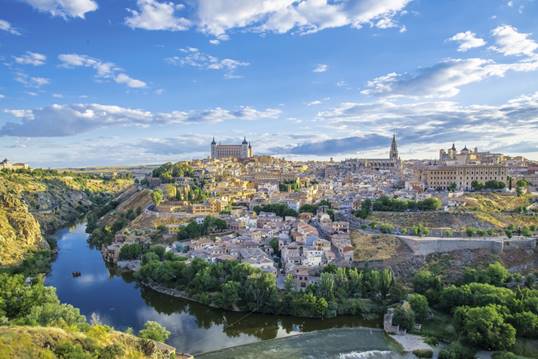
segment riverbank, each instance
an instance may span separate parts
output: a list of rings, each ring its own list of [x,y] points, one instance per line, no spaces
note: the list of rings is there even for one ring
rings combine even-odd
[[[177,298],[191,302],[197,303],[214,309],[225,310],[217,306],[211,304],[207,304],[193,298],[188,295],[183,291],[163,286],[154,282],[150,282],[138,281],[141,285],[161,294],[167,295],[172,297]],[[232,312],[240,313],[245,312],[237,308],[233,308],[231,309],[225,309]]]

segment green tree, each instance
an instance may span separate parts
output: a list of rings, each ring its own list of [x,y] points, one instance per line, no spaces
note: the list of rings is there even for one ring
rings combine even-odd
[[[482,307],[469,307],[465,306],[457,308],[455,312],[455,323],[458,330],[463,341],[486,350],[505,350],[510,348],[515,344],[516,338],[516,331],[513,326],[505,322],[501,307],[494,305],[489,305]]]
[[[415,314],[411,308],[406,308],[400,305],[395,308],[394,313],[393,320],[393,324],[398,325],[400,329],[404,329],[408,331],[414,329],[415,323]]]
[[[139,331],[139,335],[141,338],[153,340],[163,342],[167,340],[171,333],[163,326],[157,322],[153,321],[147,321],[144,325],[143,329]]]
[[[159,189],[152,191],[152,193],[151,194],[153,203],[157,206],[161,203],[164,197],[163,192]]]
[[[425,296],[420,294],[416,293],[409,295],[408,301],[412,309],[415,314],[418,321],[423,323],[428,317],[429,309],[428,301]]]

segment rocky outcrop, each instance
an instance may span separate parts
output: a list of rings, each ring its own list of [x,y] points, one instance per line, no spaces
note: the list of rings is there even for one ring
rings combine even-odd
[[[73,222],[85,214],[97,203],[102,203],[111,197],[132,184],[131,180],[108,180],[92,178],[85,176],[70,176],[50,171],[45,174],[21,173],[0,171],[0,266],[9,266],[19,263],[27,253],[41,248],[45,249],[49,247],[44,237],[57,229]]]

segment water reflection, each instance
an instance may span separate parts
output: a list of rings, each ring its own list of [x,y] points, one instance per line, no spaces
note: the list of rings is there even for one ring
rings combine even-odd
[[[132,275],[118,273],[113,269],[106,266],[99,251],[88,246],[84,223],[71,228],[57,231],[59,253],[47,278],[47,284],[55,286],[60,299],[81,309],[82,313],[89,317],[92,313],[96,313],[102,321],[119,329],[130,327],[138,331],[147,320],[155,320],[166,326],[172,333],[168,342],[182,352],[199,353],[216,350],[227,347],[287,336],[294,334],[316,330],[374,324],[352,317],[324,320],[229,312],[210,308],[209,307],[164,295],[147,288],[138,286]],[[79,271],[83,274],[78,278],[73,278],[71,272]]]

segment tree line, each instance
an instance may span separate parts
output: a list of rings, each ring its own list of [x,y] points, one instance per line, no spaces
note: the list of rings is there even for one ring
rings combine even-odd
[[[281,290],[277,289],[275,276],[243,263],[232,261],[212,263],[196,258],[189,263],[184,258],[169,254],[158,254],[151,251],[143,255],[141,269],[136,273],[136,277],[143,282],[156,283],[182,291],[191,298],[205,304],[227,309],[320,318],[334,317],[338,315],[359,315],[379,318],[383,312],[383,303],[391,303],[399,300],[401,295],[400,287],[396,285],[391,270],[385,269],[380,271],[337,268],[333,266],[327,266],[321,274],[319,281],[311,283],[302,290],[297,290],[292,277],[288,276],[285,281],[285,288]]]

